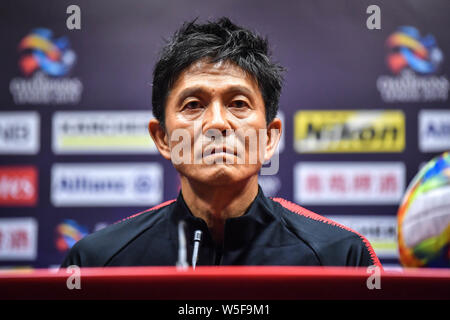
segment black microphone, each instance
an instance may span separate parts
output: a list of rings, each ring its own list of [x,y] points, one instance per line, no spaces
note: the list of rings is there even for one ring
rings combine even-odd
[[[202,236],[202,232],[201,230],[197,230],[194,234],[194,245],[192,257],[192,265],[194,269],[195,269],[198,258],[199,248],[201,241]]]

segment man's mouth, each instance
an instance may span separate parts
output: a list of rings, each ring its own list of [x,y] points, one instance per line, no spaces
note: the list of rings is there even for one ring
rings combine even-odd
[[[215,155],[216,156],[224,156],[228,155],[233,156],[237,156],[237,154],[233,147],[228,147],[228,148],[225,146],[209,146],[205,148],[203,154],[204,157],[209,156]]]

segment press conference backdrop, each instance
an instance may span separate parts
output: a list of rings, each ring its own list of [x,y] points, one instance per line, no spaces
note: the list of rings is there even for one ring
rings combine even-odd
[[[448,14],[450,5],[449,1],[273,1],[269,0],[187,1],[1,1],[0,8],[0,110],[0,265],[4,267],[46,267],[59,265],[68,249],[82,236],[178,195],[179,179],[171,164],[160,156],[147,133],[147,123],[152,116],[151,107],[152,70],[162,44],[183,22],[197,17],[200,22],[224,16],[267,37],[271,44],[274,59],[287,68],[280,104],[280,115],[284,124],[284,133],[279,152],[280,165],[277,174],[261,176],[260,183],[266,195],[283,197],[353,228],[369,239],[383,263],[397,265],[396,213],[405,189],[422,164],[450,147],[449,75],[450,39]]]

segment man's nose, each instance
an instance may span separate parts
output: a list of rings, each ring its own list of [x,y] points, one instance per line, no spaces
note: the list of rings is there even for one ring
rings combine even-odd
[[[210,130],[217,130],[225,134],[225,131],[230,128],[227,118],[227,111],[221,102],[217,101],[218,102],[214,102],[207,108],[206,113],[204,120],[203,126],[204,132],[208,132]]]

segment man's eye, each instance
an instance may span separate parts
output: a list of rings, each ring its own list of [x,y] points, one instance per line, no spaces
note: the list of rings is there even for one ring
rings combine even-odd
[[[241,100],[237,100],[230,103],[232,104],[228,105],[233,108],[243,108],[248,106],[248,104],[244,101]]]
[[[190,110],[197,109],[201,107],[201,105],[199,101],[192,101],[188,103],[183,107],[186,109]]]

